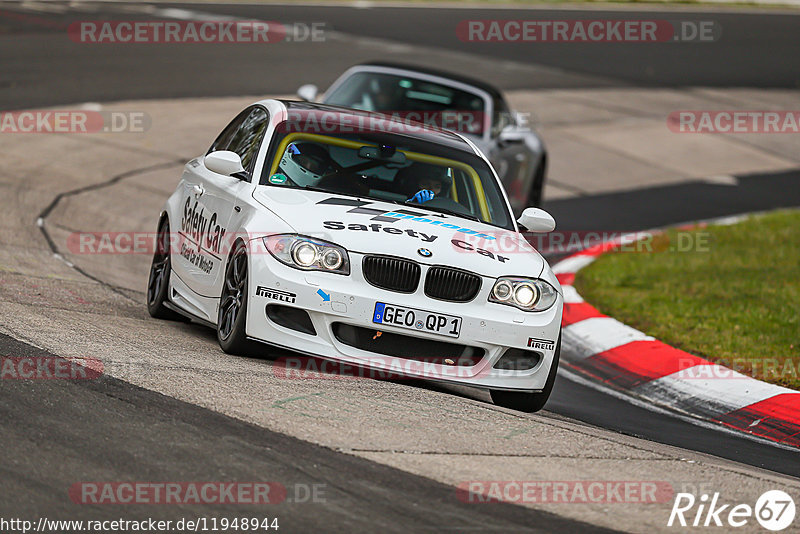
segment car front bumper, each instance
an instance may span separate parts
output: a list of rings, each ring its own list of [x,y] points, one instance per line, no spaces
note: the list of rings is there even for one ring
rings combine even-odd
[[[416,292],[409,294],[390,291],[372,286],[364,279],[361,269],[362,255],[350,252],[351,272],[349,276],[294,269],[279,262],[268,253],[251,255],[246,332],[250,338],[290,350],[381,372],[467,385],[480,388],[522,391],[537,391],[543,389],[554,357],[561,324],[563,298],[560,294],[555,305],[542,312],[524,312],[512,307],[488,302],[488,296],[494,282],[494,278],[484,277],[479,294],[471,302],[459,303],[432,299],[424,294],[424,279],[427,267],[422,264],[422,278]],[[463,318],[459,336],[455,338],[373,322],[376,301]],[[409,336],[401,349],[392,346],[394,356],[359,348],[342,341],[342,324],[345,330],[370,329],[378,339],[382,333]],[[473,366],[441,362],[440,354],[418,354],[418,346],[436,346],[430,343],[415,343],[416,339],[455,344],[483,351],[482,357]],[[316,333],[310,334],[280,325],[266,315],[268,305],[296,308],[306,311]],[[509,347],[541,353],[540,361],[531,369],[516,371],[493,368]],[[554,342],[551,347],[528,348],[530,338]],[[396,343],[404,338],[389,336]]]

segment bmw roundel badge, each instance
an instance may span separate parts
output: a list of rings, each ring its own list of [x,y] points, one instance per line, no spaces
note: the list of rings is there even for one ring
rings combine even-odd
[[[421,248],[416,252],[423,257],[430,257],[432,256],[432,252],[428,249],[424,248]]]

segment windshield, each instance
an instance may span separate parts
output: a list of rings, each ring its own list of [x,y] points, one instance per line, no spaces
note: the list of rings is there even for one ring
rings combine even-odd
[[[481,135],[484,130],[484,124],[486,116],[485,101],[480,95],[445,85],[404,76],[366,72],[358,72],[349,77],[329,94],[325,96],[324,103],[364,110],[381,112],[468,134]]]
[[[430,211],[436,211],[484,222],[507,229],[513,229],[513,223],[498,185],[487,163],[479,157],[454,149],[398,135],[378,134],[346,134],[327,135],[295,132],[276,135],[271,144],[266,164],[260,181],[261,185],[322,190],[338,194],[386,201],[410,206],[420,206]]]

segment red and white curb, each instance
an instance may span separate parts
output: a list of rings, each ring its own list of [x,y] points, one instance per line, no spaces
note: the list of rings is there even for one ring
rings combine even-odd
[[[581,297],[573,286],[576,272],[590,264],[601,255],[644,234],[637,233],[575,253],[555,265],[553,270],[562,285],[565,303],[562,320],[562,359],[568,368],[641,400],[697,418],[789,446],[800,447],[800,392],[760,381],[681,350],[669,346],[600,312]],[[715,221],[714,224],[731,224],[742,219],[729,217]],[[699,226],[695,224],[681,227],[686,230]]]

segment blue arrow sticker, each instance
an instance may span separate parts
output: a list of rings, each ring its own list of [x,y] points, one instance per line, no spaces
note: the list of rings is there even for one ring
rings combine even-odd
[[[318,295],[326,302],[330,301],[330,295],[325,292],[321,289],[320,288],[317,292]]]

